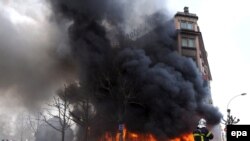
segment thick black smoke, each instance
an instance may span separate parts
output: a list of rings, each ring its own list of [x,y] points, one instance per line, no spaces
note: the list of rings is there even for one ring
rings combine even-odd
[[[195,64],[192,59],[181,56],[175,51],[176,44],[174,34],[171,33],[174,30],[172,21],[163,24],[160,22],[155,24],[156,28],[135,41],[131,41],[124,37],[127,21],[130,9],[135,9],[137,5],[131,1],[127,1],[119,0],[115,2],[111,0],[52,0],[51,2],[55,13],[57,13],[58,18],[66,18],[72,20],[72,24],[69,28],[70,43],[74,54],[81,68],[80,81],[83,97],[88,98],[95,107],[95,115],[89,124],[91,130],[90,133],[93,137],[100,137],[105,131],[116,132],[119,123],[124,123],[129,130],[142,133],[153,133],[158,139],[165,139],[178,136],[184,133],[191,132],[197,124],[197,120],[201,117],[206,118],[211,125],[219,123],[221,116],[217,109],[205,102],[210,94],[207,83],[203,80]],[[152,16],[152,18],[162,19],[164,22],[167,17],[156,12]],[[115,29],[116,38],[111,38],[108,35],[109,28]],[[114,41],[118,42],[118,47],[115,47],[110,44]],[[134,15],[144,15],[140,13]]]

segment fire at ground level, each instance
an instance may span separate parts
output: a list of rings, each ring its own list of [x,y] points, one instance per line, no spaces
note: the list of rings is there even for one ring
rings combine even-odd
[[[134,133],[129,131],[128,132],[126,128],[124,130],[119,132],[119,133],[114,134],[107,132],[98,140],[100,141],[160,141],[152,134],[148,133],[144,134]],[[175,138],[170,139],[166,139],[162,141],[194,141],[193,134],[191,133],[187,133]]]

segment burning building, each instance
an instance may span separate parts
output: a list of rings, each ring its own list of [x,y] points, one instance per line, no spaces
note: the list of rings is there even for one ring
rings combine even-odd
[[[210,89],[210,82],[212,78],[207,57],[207,52],[206,52],[202,36],[202,34],[199,27],[197,23],[198,19],[198,17],[196,14],[190,13],[188,7],[184,7],[184,12],[177,12],[174,17],[175,21],[175,26],[177,33],[177,49],[180,54],[184,56],[186,56],[193,59],[199,69],[200,72],[203,78],[208,84],[208,85]],[[221,140],[221,136],[220,125],[216,125],[213,129],[215,136],[214,140]],[[213,104],[211,94],[209,97],[208,95],[206,102],[210,104]]]
[[[212,80],[212,79],[207,58],[207,54],[205,49],[201,32],[197,23],[198,18],[195,14],[189,13],[188,7],[184,7],[184,12],[180,12],[176,13],[175,18],[175,24],[177,32],[178,43],[177,48],[178,48],[178,52],[185,56],[190,57],[195,61],[201,73],[205,80]]]
[[[184,56],[186,56],[193,59],[196,63],[197,67],[198,67],[201,74],[204,79],[205,80],[209,83],[212,79],[211,73],[209,68],[209,64],[207,58],[207,53],[205,49],[203,40],[201,32],[199,27],[197,23],[198,19],[198,17],[196,14],[190,13],[188,7],[184,7],[184,12],[177,12],[175,15],[175,27],[177,31],[177,49],[180,54]],[[208,102],[212,104],[212,100],[210,95]]]
[[[70,21],[68,32],[69,42],[73,56],[79,70],[79,86],[74,87],[75,96],[71,93],[68,97],[76,110],[72,112],[75,118],[81,122],[78,134],[78,140],[109,141],[125,140],[130,141],[192,141],[191,133],[196,126],[198,120],[202,117],[206,118],[209,125],[214,125],[220,122],[221,115],[217,108],[206,102],[210,95],[209,85],[206,81],[211,79],[204,47],[202,43],[201,35],[196,24],[197,17],[189,14],[187,8],[184,14],[188,16],[183,18],[181,13],[177,13],[175,19],[167,17],[165,11],[156,10],[149,14],[137,13],[129,13],[137,8],[138,4],[130,0],[127,1],[119,0],[115,2],[111,0],[76,0],[72,1],[64,0],[51,0],[52,7],[58,22],[65,22],[65,18]],[[137,30],[129,37],[125,36],[132,30],[131,25],[136,25],[144,29]],[[190,29],[189,20],[186,24],[177,22],[187,18],[195,23],[191,26],[194,30]],[[145,3],[150,6],[161,2],[161,0]],[[206,71],[206,78],[199,72]],[[181,30],[176,31],[175,25],[179,26]],[[205,67],[200,67],[202,59]],[[144,22],[144,26],[137,25]],[[182,26],[188,29],[182,30]],[[146,10],[135,10],[140,12]],[[183,40],[176,40],[177,37]],[[79,108],[78,102],[82,107]],[[143,31],[143,35],[139,33]]]

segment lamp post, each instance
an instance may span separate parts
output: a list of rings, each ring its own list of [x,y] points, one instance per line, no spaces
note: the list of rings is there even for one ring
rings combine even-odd
[[[227,119],[225,120],[223,119],[225,123],[225,125],[232,125],[237,123],[241,120],[237,118],[232,116],[231,113],[231,109],[230,111],[229,106],[233,99],[235,99],[235,98],[240,96],[244,96],[248,93],[244,93],[237,95],[231,98],[228,103],[227,106]]]

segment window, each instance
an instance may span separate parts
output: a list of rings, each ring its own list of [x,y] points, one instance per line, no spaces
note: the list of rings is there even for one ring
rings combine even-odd
[[[181,21],[181,28],[184,29],[186,28],[186,22]]]
[[[195,48],[195,38],[189,37],[183,37],[181,41],[182,47],[186,47]]]
[[[188,45],[188,43],[187,38],[182,38],[182,45],[183,47],[187,47]]]
[[[188,41],[188,47],[195,47],[195,42],[194,38],[189,38]]]
[[[193,24],[191,23],[187,23],[187,29],[188,29],[192,30],[193,28]]]
[[[180,25],[181,23],[181,29],[186,29],[193,30],[193,23],[192,22],[182,21],[181,21]]]

